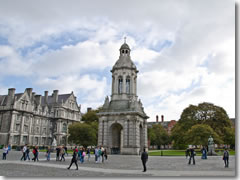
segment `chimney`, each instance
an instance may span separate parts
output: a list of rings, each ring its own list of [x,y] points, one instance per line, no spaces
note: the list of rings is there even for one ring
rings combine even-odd
[[[8,106],[12,104],[14,99],[15,93],[15,88],[9,88],[8,91],[7,104]]]
[[[161,115],[161,121],[164,122],[164,115]]]
[[[53,93],[54,102],[57,103],[58,101],[58,90],[54,90]]]
[[[44,97],[45,104],[48,104],[48,91],[44,91],[45,94]]]
[[[37,95],[35,96],[37,104],[40,105],[41,105],[41,98],[42,100],[41,95]]]
[[[92,109],[93,108],[89,107],[87,108],[87,112],[91,111]]]
[[[26,90],[31,100],[32,96],[32,90],[34,89],[30,88],[26,88]]]
[[[156,115],[156,121],[158,124],[158,115]]]

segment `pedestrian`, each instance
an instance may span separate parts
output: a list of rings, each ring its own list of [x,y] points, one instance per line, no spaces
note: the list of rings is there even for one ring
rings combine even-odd
[[[193,159],[193,165],[195,165],[195,158],[194,158],[196,154],[194,150],[194,148],[190,148],[189,152],[190,150],[190,156],[189,163],[187,164],[191,164],[191,159]]]
[[[62,158],[65,162],[65,156],[64,158],[65,152],[65,151],[64,147],[61,147],[60,150],[60,154],[61,158],[60,161],[62,161]]]
[[[27,146],[25,144],[22,150],[22,154],[21,161],[24,159],[25,162],[26,158],[26,154]]]
[[[69,167],[66,169],[70,169],[73,163],[75,163],[76,166],[76,170],[78,170],[77,157],[77,153],[75,149],[74,148],[73,153],[71,163]]]
[[[33,152],[34,158],[33,156],[32,161],[34,161],[35,163],[37,156],[37,152],[36,147],[33,147],[32,154]]]
[[[95,162],[98,163],[98,147],[95,147],[95,152],[94,150],[95,158]]]
[[[88,161],[90,160],[90,148],[87,149]]]
[[[104,154],[105,159],[107,162],[107,157],[108,157],[106,148],[105,147]]]
[[[3,155],[2,160],[6,160],[6,157],[8,153],[8,146],[6,144],[3,149]]]
[[[30,151],[28,146],[27,145],[26,154],[26,160],[27,158],[30,162],[30,156],[29,155]]]
[[[82,148],[82,162],[80,163],[84,163],[84,159],[86,155],[85,148]]]
[[[36,160],[39,161],[38,156],[39,158],[39,149],[37,145],[36,148]]]
[[[68,156],[68,154],[67,150],[68,150],[66,146],[64,146],[64,149],[67,156]]]
[[[47,161],[50,161],[51,149],[49,145],[48,148],[46,152],[46,155]]]
[[[204,145],[202,149],[201,148],[202,155],[201,159],[207,159],[207,150]]]
[[[146,172],[147,171],[146,164],[148,160],[148,154],[145,149],[144,147],[141,157],[141,158],[144,170],[143,168],[143,172]]]
[[[60,149],[59,145],[58,147],[57,145],[56,152],[56,161],[59,161]]]
[[[189,148],[187,148],[185,153],[186,157],[186,159],[188,159],[189,153]]]
[[[101,146],[98,150],[98,160],[99,164],[101,161],[101,153],[102,155]]]
[[[229,151],[227,149],[226,147],[223,153],[223,161],[224,159],[225,168],[228,168],[229,164]]]
[[[102,164],[103,162],[104,164],[104,150],[105,150],[102,146],[101,151]]]

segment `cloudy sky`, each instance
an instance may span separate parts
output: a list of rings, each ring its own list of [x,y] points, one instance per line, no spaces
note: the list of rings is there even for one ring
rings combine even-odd
[[[106,96],[111,94],[111,75],[110,70],[119,57],[119,50],[125,36],[131,49],[131,57],[138,69],[138,96],[142,101],[146,113],[150,117],[149,121],[154,121],[156,115],[164,115],[166,120],[178,120],[183,109],[192,104],[196,105],[202,102],[210,102],[223,107],[231,118],[235,116],[235,2],[231,0],[130,0],[113,1],[107,0],[96,1],[70,0],[33,1],[27,0],[17,1],[7,0],[9,1],[0,0],[0,94],[7,94],[8,88],[12,87],[16,88],[16,93],[24,92],[25,88],[32,87],[35,92],[43,95],[46,89],[51,93],[54,89],[59,89],[60,94],[73,92],[77,97],[78,104],[81,104],[82,112],[86,112],[87,107],[97,108],[102,105]]]

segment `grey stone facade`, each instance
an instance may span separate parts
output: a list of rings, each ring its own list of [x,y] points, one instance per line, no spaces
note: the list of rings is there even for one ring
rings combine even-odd
[[[137,75],[138,71],[136,67],[132,61],[130,55],[130,48],[125,42],[120,49],[120,56],[119,58],[111,70],[112,74],[112,90],[111,101],[107,96],[102,109],[98,114],[99,118],[98,145],[103,146],[109,150],[107,151],[111,153],[130,154],[137,154],[145,148],[147,148],[147,120],[148,116],[145,114],[144,109],[140,100],[138,100],[137,93]]]
[[[51,145],[54,138],[56,139],[58,146],[63,144],[67,145],[69,144],[67,139],[68,133],[68,126],[74,122],[81,122],[81,114],[80,109],[76,101],[76,97],[74,96],[73,92],[69,94],[58,94],[58,90],[54,90],[52,95],[48,97],[48,91],[45,91],[45,96],[37,95],[33,92],[32,93],[32,88],[27,88],[24,93],[15,94],[15,88],[8,89],[8,95],[0,95],[0,144],[21,145],[27,144],[30,145],[37,145],[42,146]]]

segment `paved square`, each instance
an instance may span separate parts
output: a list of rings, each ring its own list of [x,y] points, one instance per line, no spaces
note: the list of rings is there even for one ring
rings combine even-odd
[[[119,177],[126,177],[149,176],[235,176],[235,156],[230,156],[230,164],[229,168],[224,168],[224,163],[221,157],[219,156],[210,157],[206,160],[202,160],[198,155],[196,158],[196,165],[188,165],[188,160],[184,157],[173,156],[169,157],[165,156],[150,156],[147,165],[147,172],[142,172],[142,164],[139,156],[129,155],[131,156],[123,155],[108,155],[108,161],[104,162],[105,163],[96,164],[94,160],[94,156],[91,156],[90,162],[86,161],[82,164],[78,163],[79,169],[78,171],[75,170],[76,168],[74,163],[69,171],[67,168],[70,163],[71,159],[71,155],[67,156],[65,162],[60,162],[55,160],[55,153],[51,153],[51,161],[45,161],[45,153],[40,153],[39,158],[40,162],[24,161],[20,161],[21,156],[21,152],[17,151],[11,151],[8,155],[6,160],[0,160],[0,175],[3,176],[13,177],[26,176],[35,177],[33,176],[44,177],[54,176],[57,177],[75,177],[79,176],[96,177],[102,176]],[[32,157],[32,154],[29,155]]]

